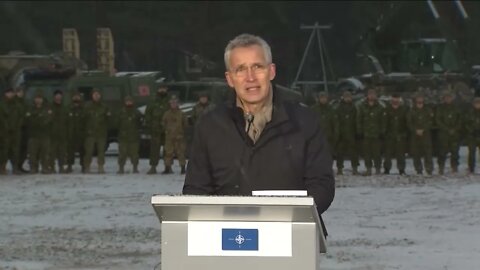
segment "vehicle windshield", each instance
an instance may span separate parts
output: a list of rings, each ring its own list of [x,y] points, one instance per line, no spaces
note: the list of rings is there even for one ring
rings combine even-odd
[[[409,71],[413,73],[440,73],[448,71],[460,71],[460,65],[453,42],[408,42],[403,44],[400,52],[398,66],[398,71],[403,72]]]

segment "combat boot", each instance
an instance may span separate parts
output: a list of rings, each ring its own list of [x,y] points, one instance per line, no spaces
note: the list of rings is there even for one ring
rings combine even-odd
[[[168,174],[172,174],[173,172],[171,168],[171,166],[165,166],[165,168],[163,172],[161,173],[165,175]]]
[[[371,168],[367,168],[365,175],[366,176],[371,176],[372,174],[372,169]]]
[[[385,169],[384,172],[385,175],[389,175],[390,174],[390,170],[389,169]]]
[[[337,175],[343,175],[343,170],[342,169],[338,169],[337,171]]]
[[[439,175],[444,175],[444,167],[442,166],[443,167],[439,167]]]
[[[138,165],[134,164],[136,165],[133,165],[133,173],[139,173],[138,169]]]
[[[186,173],[185,165],[181,166],[181,173],[182,175]]]
[[[98,174],[104,174],[105,173],[104,166],[105,165],[99,165],[98,168]]]
[[[7,173],[6,168],[6,164],[0,164],[0,175],[6,175]]]
[[[156,168],[157,167],[152,166],[148,172],[147,173],[147,174],[152,175],[157,173]]]
[[[66,171],[63,165],[60,165],[59,168],[59,173],[61,174],[65,174],[66,172]]]
[[[124,166],[122,165],[120,166],[119,167],[119,168],[117,172],[117,174],[124,174]]]
[[[406,175],[405,170],[399,170],[399,174],[402,175]]]
[[[66,171],[66,173],[72,173],[73,172],[72,165],[68,165]]]
[[[375,174],[378,175],[382,174],[381,173],[381,169],[380,168],[376,168],[375,170]]]
[[[354,175],[358,175],[358,171],[357,167],[353,167],[352,170],[352,174]]]

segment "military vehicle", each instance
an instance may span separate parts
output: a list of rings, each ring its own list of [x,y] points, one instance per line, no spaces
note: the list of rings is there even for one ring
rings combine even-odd
[[[358,55],[369,69],[368,73],[339,80],[337,87],[337,94],[349,89],[356,95],[362,94],[366,88],[375,87],[380,91],[379,95],[387,95],[395,92],[401,94],[406,100],[415,92],[419,90],[423,91],[427,97],[428,102],[435,104],[441,101],[441,91],[448,89],[452,91],[457,97],[456,101],[460,103],[470,102],[473,98],[474,94],[474,90],[470,87],[472,70],[466,70],[463,61],[460,60],[456,42],[451,40],[440,38],[434,38],[430,39],[423,39],[403,41],[390,57],[385,59],[387,63],[382,64],[374,55]]]

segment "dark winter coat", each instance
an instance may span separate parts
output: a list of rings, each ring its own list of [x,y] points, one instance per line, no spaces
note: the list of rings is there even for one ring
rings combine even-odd
[[[335,188],[331,155],[328,149],[325,136],[321,130],[318,117],[313,111],[298,104],[283,100],[274,90],[273,114],[272,119],[266,126],[256,143],[249,138],[245,130],[245,120],[242,110],[236,106],[233,100],[225,105],[221,105],[201,118],[195,128],[193,142],[183,193],[198,195],[251,195],[253,190],[306,190],[314,199],[320,214],[327,210],[334,198]]]

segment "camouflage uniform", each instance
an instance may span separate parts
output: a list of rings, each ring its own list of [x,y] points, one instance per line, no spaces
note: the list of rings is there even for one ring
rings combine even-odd
[[[4,105],[8,115],[7,122],[8,120],[8,131],[5,133],[8,141],[6,152],[7,154],[7,163],[9,159],[10,160],[14,173],[17,173],[19,171],[20,163],[20,153],[21,135],[22,127],[24,119],[25,112],[23,108],[17,103],[15,98],[11,100],[5,100]]]
[[[52,118],[52,111],[45,103],[38,107],[34,105],[29,109],[25,115],[27,124],[29,137],[28,144],[28,153],[31,173],[37,173],[39,168],[39,163],[41,163],[42,173],[50,173],[49,166],[50,133]]]
[[[92,102],[86,105],[84,111],[85,130],[86,134],[85,143],[84,169],[86,173],[90,173],[90,167],[94,151],[96,148],[98,169],[99,173],[104,173],[105,156],[105,152],[109,119],[111,114],[109,108],[103,103],[101,101],[97,102],[92,101]]]
[[[377,174],[380,174],[381,162],[381,140],[385,132],[384,130],[385,112],[382,106],[376,101],[371,106],[366,100],[359,108],[357,116],[357,131],[363,139],[363,154],[365,162],[365,166],[367,169],[367,174],[371,174],[372,167],[374,164]]]
[[[154,169],[158,164],[160,156],[160,149],[164,141],[164,128],[162,125],[162,121],[164,113],[168,110],[168,97],[161,97],[157,96],[155,100],[147,106],[145,114],[145,120],[146,126],[151,136],[150,149],[150,161],[151,169],[148,173],[153,173]]]
[[[139,147],[140,134],[139,132],[141,120],[141,115],[139,111],[137,111],[135,107],[129,107],[125,106],[120,112],[119,117],[119,154],[118,159],[119,169],[118,173],[124,173],[124,166],[128,157],[133,165],[133,172],[138,174]]]
[[[465,121],[466,136],[466,140],[468,147],[469,152],[468,155],[468,165],[470,173],[474,173],[475,169],[476,161],[476,154],[477,148],[480,149],[480,109],[472,109],[466,114]]]
[[[73,103],[69,106],[68,111],[67,133],[68,135],[67,144],[68,152],[67,161],[68,167],[67,172],[72,172],[72,167],[75,162],[75,154],[79,153],[80,160],[80,164],[82,168],[82,173],[84,170],[84,155],[85,133],[84,129],[85,125],[84,120],[84,114],[83,112],[84,108],[82,103],[75,104]]]
[[[183,113],[180,109],[169,109],[164,115],[162,121],[163,125],[165,128],[165,155],[164,160],[166,168],[170,168],[173,162],[173,158],[174,154],[176,154],[180,164],[183,168],[186,164],[185,154],[186,146],[184,136],[184,132],[186,125],[186,119]]]
[[[401,105],[395,110],[391,105],[386,109],[385,134],[385,156],[384,165],[385,171],[388,175],[392,167],[392,159],[395,158],[397,162],[397,167],[400,174],[404,174],[406,165],[405,164],[405,157],[407,145],[407,135],[408,131],[407,122],[407,117],[408,111],[406,107]]]
[[[339,135],[336,153],[337,155],[337,168],[340,174],[342,173],[344,160],[346,156],[350,158],[354,174],[356,174],[358,165],[358,158],[356,138],[356,117],[357,111],[355,105],[352,103],[347,103],[342,101],[336,110],[336,118],[338,119],[338,123]]]
[[[409,111],[407,119],[408,127],[412,134],[411,139],[411,152],[413,157],[414,165],[416,172],[420,174],[424,171],[421,160],[422,156],[424,160],[424,165],[426,170],[428,174],[432,174],[433,170],[432,147],[432,141],[431,130],[433,123],[434,115],[433,110],[425,105],[422,109],[417,108],[414,104],[414,107]],[[416,134],[416,130],[423,130],[423,134],[421,135]]]
[[[8,136],[0,136],[0,174],[6,174],[6,168],[7,156]],[[7,134],[8,130],[8,116],[7,111],[3,102],[0,102],[0,134]]]
[[[451,167],[453,172],[456,172],[458,167],[459,161],[460,133],[461,124],[462,122],[460,110],[453,104],[441,104],[437,109],[435,117],[436,119],[436,124],[439,130],[439,152],[438,159],[439,171],[442,175],[444,171],[445,162],[447,153],[451,153],[450,159]]]
[[[338,116],[335,112],[331,105],[327,104],[323,104],[317,103],[319,104],[314,105],[312,109],[316,112],[319,117],[322,130],[326,133],[327,140],[330,147],[330,153],[334,154],[335,147],[338,141],[339,135],[339,127]]]
[[[28,108],[24,98],[22,97],[18,97],[18,95],[15,99],[17,103],[17,104],[20,108],[21,114],[21,122],[19,134],[19,147],[18,145],[19,151],[18,168],[22,171],[24,170],[23,165],[27,159],[28,137],[29,139],[28,133],[28,129],[26,125],[24,120],[25,114]]]
[[[51,107],[52,113],[51,135],[50,136],[51,140],[50,147],[50,157],[49,164],[52,171],[55,172],[55,161],[59,162],[58,163],[59,172],[64,174],[64,167],[66,159],[67,151],[67,119],[68,115],[67,110],[63,104],[53,103]]]

